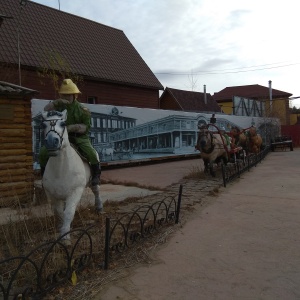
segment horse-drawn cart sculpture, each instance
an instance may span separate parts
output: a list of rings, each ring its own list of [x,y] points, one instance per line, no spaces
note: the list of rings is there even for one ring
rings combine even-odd
[[[209,171],[212,176],[215,177],[215,172],[213,169],[213,164],[215,163],[219,164],[221,162],[226,164],[231,160],[236,161],[241,151],[243,151],[243,148],[239,146],[232,147],[232,145],[230,142],[230,137],[222,130],[220,130],[215,124],[211,123],[206,125],[199,127],[199,131],[198,136],[197,143],[195,148],[200,151],[201,157],[204,162],[205,172]],[[209,130],[212,126],[215,130]]]
[[[262,138],[256,133],[255,127],[248,128],[241,131],[237,128],[233,128],[229,135],[226,133],[224,128],[219,128],[215,125],[216,121],[213,115],[209,124],[200,126],[197,141],[195,148],[200,151],[200,155],[204,162],[205,172],[209,172],[215,178],[215,172],[213,168],[214,164],[224,163],[225,165],[229,162],[236,163],[238,159],[242,159],[245,163],[245,156],[251,153],[259,153],[262,142]]]

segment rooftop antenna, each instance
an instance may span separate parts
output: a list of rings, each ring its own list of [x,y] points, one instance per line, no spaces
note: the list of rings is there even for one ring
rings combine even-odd
[[[60,0],[58,0],[59,8],[60,11]]]
[[[269,80],[269,94],[270,106],[270,110],[272,113],[272,103],[273,105],[272,100],[273,100],[272,97],[272,82],[273,81]]]

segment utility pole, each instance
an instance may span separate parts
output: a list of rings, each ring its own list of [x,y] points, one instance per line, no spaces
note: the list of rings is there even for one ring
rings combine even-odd
[[[23,7],[25,7],[27,3],[27,0],[20,0],[19,5],[20,3],[19,16],[18,14],[17,29],[17,43],[18,59],[18,63],[19,81],[19,85],[22,86],[21,79],[21,58],[20,41],[20,22],[21,14]]]

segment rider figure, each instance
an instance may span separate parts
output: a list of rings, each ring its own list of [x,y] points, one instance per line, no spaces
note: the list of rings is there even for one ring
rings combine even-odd
[[[99,185],[100,181],[99,178],[101,171],[98,156],[89,139],[89,130],[91,126],[91,116],[90,111],[77,100],[78,94],[81,93],[76,85],[71,79],[64,79],[59,90],[60,98],[48,103],[44,108],[45,111],[53,111],[51,110],[62,111],[67,110],[67,122],[66,120],[68,135],[70,142],[76,146],[81,154],[89,161],[92,175],[92,186]],[[47,149],[44,146],[40,148],[39,159],[42,176],[49,158]]]
[[[231,145],[230,138],[227,134],[224,126],[221,126],[220,131],[221,135],[222,134],[226,141],[226,146],[229,151],[231,150]]]

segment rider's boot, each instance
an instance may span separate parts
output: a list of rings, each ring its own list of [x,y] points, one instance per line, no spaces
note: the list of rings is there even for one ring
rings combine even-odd
[[[92,186],[99,185],[100,183],[100,176],[101,172],[100,163],[96,163],[98,164],[92,164],[91,167],[92,178],[91,182]]]
[[[40,169],[41,176],[43,177],[45,171],[45,167],[41,166]]]

